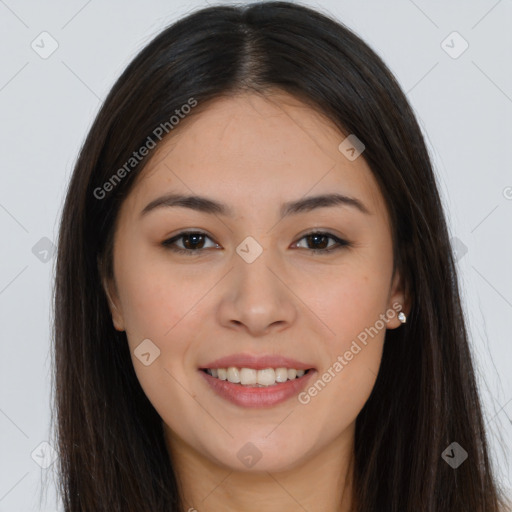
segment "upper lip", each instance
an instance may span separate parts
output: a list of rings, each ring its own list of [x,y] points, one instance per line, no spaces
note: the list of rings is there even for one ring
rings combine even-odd
[[[311,364],[306,363],[287,357],[276,355],[253,355],[241,353],[219,358],[204,365],[200,369],[210,369],[234,367],[241,368],[250,368],[258,370],[269,368],[284,368],[301,370],[305,370],[314,368]]]

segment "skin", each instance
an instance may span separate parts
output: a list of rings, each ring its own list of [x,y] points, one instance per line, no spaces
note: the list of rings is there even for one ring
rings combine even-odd
[[[104,280],[115,328],[126,332],[136,374],[144,391],[163,420],[169,454],[181,484],[186,505],[200,511],[288,511],[300,509],[344,512],[350,508],[355,419],[372,391],[381,360],[385,331],[401,325],[395,314],[361,350],[305,405],[295,397],[272,407],[247,409],[230,403],[213,392],[197,369],[215,359],[236,353],[284,355],[311,364],[317,371],[313,384],[348,350],[357,336],[398,303],[407,314],[407,307],[399,274],[392,275],[393,260],[390,222],[382,195],[363,156],[350,162],[337,148],[345,136],[322,115],[284,92],[265,96],[249,93],[218,99],[182,123],[158,149],[139,176],[119,212],[114,241],[114,281]],[[141,212],[150,201],[168,192],[201,195],[226,203],[235,212],[233,217],[205,213],[182,207],[159,207],[141,217]],[[368,209],[368,215],[348,205],[320,208],[279,219],[280,203],[334,191],[358,199]],[[185,230],[200,230],[208,234],[194,245],[182,238],[175,242],[178,247],[200,247],[192,256],[175,253],[161,243]],[[303,237],[318,228],[351,243],[331,253],[313,253],[311,249],[337,245],[334,239],[311,241]],[[264,250],[254,262],[248,264],[235,250],[248,235],[254,238]],[[133,353],[145,338],[160,349],[160,355],[147,367]],[[262,456],[250,469],[239,460],[237,452],[250,441]]]

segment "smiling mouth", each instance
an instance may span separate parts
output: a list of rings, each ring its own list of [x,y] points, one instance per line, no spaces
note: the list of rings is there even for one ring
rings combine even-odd
[[[290,381],[298,380],[308,373],[312,369],[300,370],[289,368],[269,368],[257,370],[252,368],[247,368],[230,367],[226,368],[203,368],[202,371],[219,380],[227,381],[233,384],[237,384],[248,387],[269,387],[278,385]]]

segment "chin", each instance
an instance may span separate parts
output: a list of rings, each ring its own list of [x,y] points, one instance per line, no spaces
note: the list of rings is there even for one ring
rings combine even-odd
[[[232,471],[251,473],[270,472],[282,472],[290,470],[301,464],[308,456],[309,452],[307,442],[302,439],[297,439],[291,442],[289,436],[277,436],[270,441],[265,438],[275,425],[268,429],[265,435],[236,436],[235,440],[230,438],[226,445],[221,446],[217,443],[208,458],[216,464],[224,466]]]

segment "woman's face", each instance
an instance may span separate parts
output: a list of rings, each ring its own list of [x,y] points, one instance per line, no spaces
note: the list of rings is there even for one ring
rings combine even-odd
[[[112,299],[111,309],[116,329],[126,331],[134,367],[143,390],[163,420],[170,450],[192,453],[210,463],[242,471],[274,471],[290,469],[320,453],[334,452],[352,444],[355,420],[369,396],[378,373],[386,328],[399,326],[396,314],[404,300],[398,276],[392,277],[393,260],[390,224],[383,198],[365,160],[349,147],[344,135],[318,113],[283,92],[269,97],[247,94],[217,100],[204,111],[184,121],[157,150],[121,207],[114,242],[114,283],[105,283]],[[201,197],[176,202],[175,195]]]

